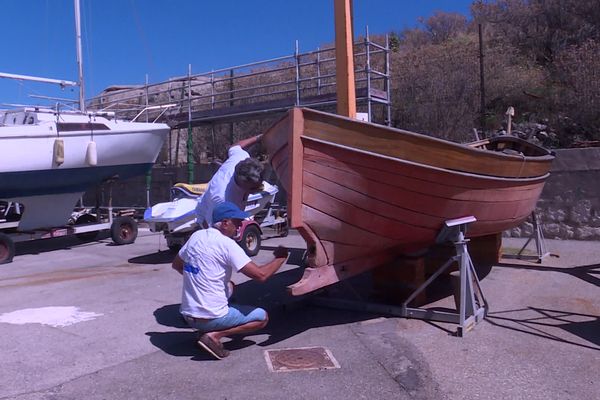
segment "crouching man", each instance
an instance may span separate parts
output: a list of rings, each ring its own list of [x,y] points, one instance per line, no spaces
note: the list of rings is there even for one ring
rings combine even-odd
[[[182,301],[180,311],[187,323],[199,333],[198,345],[218,359],[226,357],[230,353],[222,346],[221,339],[226,336],[250,333],[265,327],[268,321],[268,315],[264,309],[246,305],[228,304],[233,286],[230,280],[233,271],[240,272],[257,281],[264,282],[276,272],[286,261],[289,251],[282,246],[274,250],[274,259],[260,267],[256,265],[233,239],[242,222],[249,215],[231,202],[217,204],[212,213],[212,227],[195,232],[179,252],[171,266],[183,276]]]

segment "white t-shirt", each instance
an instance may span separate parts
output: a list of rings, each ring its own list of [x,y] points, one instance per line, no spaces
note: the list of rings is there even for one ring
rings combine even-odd
[[[250,157],[249,154],[238,145],[231,147],[228,152],[228,158],[220,167],[211,179],[204,194],[200,198],[196,207],[196,212],[197,222],[201,227],[204,220],[210,226],[212,223],[212,213],[215,206],[225,201],[231,202],[237,205],[243,210],[246,206],[244,205],[246,192],[236,184],[233,178],[236,165],[240,162]]]
[[[247,265],[251,260],[237,243],[213,227],[195,232],[180,250],[179,255],[184,262],[182,301],[180,310],[182,314],[198,318],[217,318],[226,315],[228,311],[228,283],[234,270],[237,272]]]

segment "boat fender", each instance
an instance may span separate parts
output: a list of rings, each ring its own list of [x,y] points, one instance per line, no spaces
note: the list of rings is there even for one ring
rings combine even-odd
[[[90,141],[87,146],[86,155],[86,163],[91,166],[96,166],[97,164],[97,151],[96,144],[94,141]]]
[[[53,161],[55,165],[59,166],[64,163],[64,143],[63,139],[55,139],[54,143],[53,154]]]

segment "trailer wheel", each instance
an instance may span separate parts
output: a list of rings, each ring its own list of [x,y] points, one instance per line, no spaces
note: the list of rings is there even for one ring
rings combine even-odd
[[[111,226],[111,237],[114,243],[118,245],[122,245],[129,244],[133,243],[136,239],[138,234],[138,226],[136,221],[132,218],[127,216],[122,216],[124,217],[119,217],[114,220]]]
[[[97,222],[95,217],[90,214],[84,214],[79,217],[75,222],[74,226]],[[83,241],[91,241],[97,238],[98,234],[98,231],[89,231],[91,232],[77,233],[76,236],[77,238]]]
[[[261,234],[259,228],[255,225],[250,225],[245,228],[243,235],[238,243],[246,253],[249,256],[255,256],[259,252],[261,244]]]
[[[5,234],[0,232],[0,264],[10,263],[15,255],[15,246],[13,241],[9,236]]]
[[[167,246],[171,252],[176,253],[182,248],[181,244],[173,241],[170,237],[165,235]]]

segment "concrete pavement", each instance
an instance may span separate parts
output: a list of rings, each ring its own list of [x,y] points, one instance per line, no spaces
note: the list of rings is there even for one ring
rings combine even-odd
[[[265,331],[225,344],[232,351],[230,357],[217,362],[194,346],[194,334],[179,317],[181,277],[170,268],[171,254],[167,252],[164,238],[142,229],[135,245],[113,246],[108,238],[86,244],[70,239],[21,246],[13,263],[0,266],[0,337],[0,399],[208,399],[406,399],[594,399],[600,391],[597,375],[600,356],[600,247],[597,242],[548,241],[548,250],[559,253],[561,258],[547,258],[540,264],[504,258],[481,282],[491,307],[489,317],[462,339],[453,335],[454,325],[317,307],[307,300],[288,297],[284,287],[300,278],[304,243],[294,231],[286,238],[266,239],[256,261],[260,263],[270,258],[270,249],[281,243],[293,249],[286,267],[266,284],[251,282],[237,275],[236,301],[259,304],[268,310],[272,319]],[[329,349],[341,367],[337,369],[271,373],[265,360],[264,350],[305,347],[320,346]],[[362,295],[344,283],[330,291],[331,295]],[[524,242],[519,239],[504,239],[505,252],[513,252]],[[452,296],[445,296],[427,307],[453,307]],[[70,320],[50,321],[47,314],[74,312]],[[38,308],[46,311],[37,319],[43,323],[25,323]],[[355,287],[368,286],[368,277],[354,280]]]

